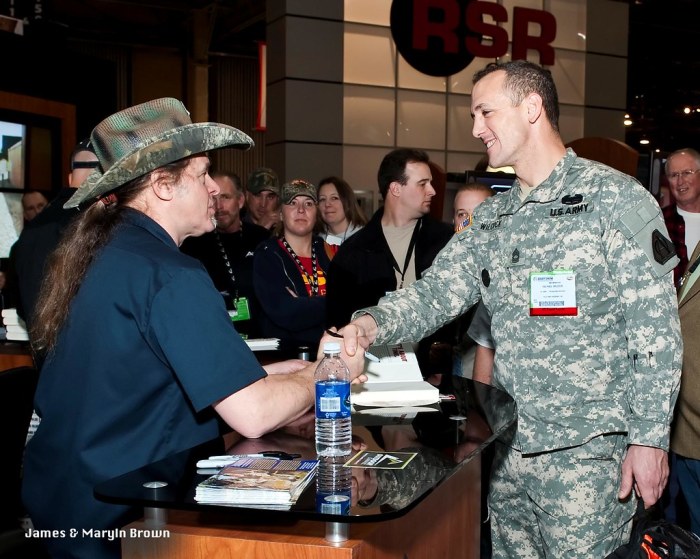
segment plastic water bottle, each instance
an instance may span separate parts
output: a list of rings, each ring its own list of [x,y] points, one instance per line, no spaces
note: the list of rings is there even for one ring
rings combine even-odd
[[[352,477],[351,468],[342,466],[348,458],[343,456],[319,456],[319,462],[317,472],[317,481],[316,504],[317,511],[326,514],[345,515],[349,514],[351,503],[351,497]]]
[[[350,408],[350,374],[346,365],[340,357],[340,344],[336,342],[326,342],[323,347],[324,355],[315,372],[315,435],[316,451],[318,456],[348,456],[351,451],[352,430]]]

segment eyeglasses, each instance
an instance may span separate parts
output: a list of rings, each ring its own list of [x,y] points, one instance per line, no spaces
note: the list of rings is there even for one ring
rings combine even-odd
[[[668,179],[673,181],[677,181],[681,177],[687,180],[700,171],[700,169],[696,169],[694,170],[686,170],[672,173],[668,174]]]

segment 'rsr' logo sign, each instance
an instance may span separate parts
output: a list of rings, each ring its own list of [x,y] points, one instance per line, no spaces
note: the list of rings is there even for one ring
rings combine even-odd
[[[476,0],[393,0],[390,17],[392,35],[399,51],[409,64],[422,73],[434,76],[446,76],[454,74],[467,67],[475,57],[496,58],[507,54],[509,40],[507,30],[497,25],[508,21],[507,9],[499,4]],[[556,36],[556,20],[552,14],[545,11],[519,7],[513,7],[512,59],[525,59],[529,49],[539,51],[540,65],[554,65],[554,50],[551,44]],[[528,35],[528,26],[531,22],[539,25],[539,35]],[[496,24],[484,21],[485,14],[492,17]]]

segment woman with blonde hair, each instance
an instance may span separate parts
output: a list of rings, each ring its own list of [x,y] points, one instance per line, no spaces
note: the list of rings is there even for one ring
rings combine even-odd
[[[332,255],[336,252],[339,246],[348,238],[358,231],[368,222],[359,204],[354,192],[348,183],[340,177],[330,176],[319,181],[318,192],[318,201],[322,226],[322,236],[328,245],[332,246]]]

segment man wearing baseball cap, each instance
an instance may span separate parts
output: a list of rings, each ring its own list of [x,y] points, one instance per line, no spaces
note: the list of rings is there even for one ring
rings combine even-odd
[[[248,179],[246,197],[246,206],[247,212],[244,218],[245,221],[259,225],[268,229],[272,229],[279,221],[279,198],[280,186],[278,177],[274,170],[264,167],[260,167],[251,172]]]
[[[24,469],[23,498],[36,529],[59,536],[44,540],[51,555],[92,558],[120,557],[119,542],[95,536],[120,527],[142,513],[131,508],[99,502],[92,494],[96,484],[214,438],[219,434],[217,414],[241,435],[254,438],[299,418],[313,406],[313,364],[293,360],[262,367],[232,325],[223,302],[202,264],[178,250],[183,239],[214,230],[214,200],[220,189],[208,174],[210,151],[225,148],[248,149],[254,142],[234,127],[216,123],[192,123],[185,107],[177,99],[163,98],[128,108],[105,119],[92,132],[91,141],[101,165],[66,202],[66,208],[82,208],[73,228],[67,231],[53,258],[37,304],[32,340],[34,349],[47,355],[34,401],[41,423],[27,447]],[[364,356],[347,360],[354,378],[361,374]]]

